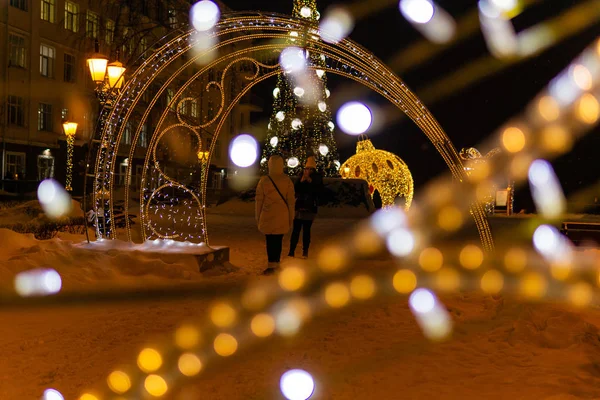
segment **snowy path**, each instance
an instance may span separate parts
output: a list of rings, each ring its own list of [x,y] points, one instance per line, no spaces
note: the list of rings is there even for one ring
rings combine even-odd
[[[309,370],[317,380],[318,390],[313,399],[551,399],[600,398],[600,313],[596,308],[583,312],[553,305],[526,305],[510,299],[495,299],[473,294],[459,294],[443,298],[455,321],[454,340],[443,344],[431,344],[424,340],[402,297],[386,302],[357,306],[311,323],[293,340],[272,340],[251,354],[233,359],[224,366],[209,372],[174,399],[281,399],[278,389],[278,378],[285,369],[297,367]],[[67,399],[73,399],[83,390],[103,380],[110,368],[132,359],[135,353],[155,335],[169,332],[184,319],[202,314],[209,302],[192,299],[182,299],[171,302],[148,302],[54,309],[0,311],[0,400],[38,399],[45,388],[53,387],[61,391]],[[232,246],[231,261],[239,270],[225,275],[216,270],[211,275],[169,276],[163,273],[153,276],[126,277],[128,281],[148,282],[202,280],[237,282],[258,274],[266,263],[262,237],[257,233],[252,217],[209,215],[212,243]],[[3,267],[14,270],[19,262],[56,257],[74,267],[77,260],[44,243],[22,260],[6,261],[13,256],[0,251]],[[349,227],[356,221],[321,219],[314,226],[315,251],[328,238]],[[94,283],[107,283],[114,279],[121,283],[122,275],[100,274],[88,264],[84,279],[68,275],[67,283],[92,287]],[[122,264],[130,261],[106,253],[93,262]],[[139,260],[146,272],[153,260]]]

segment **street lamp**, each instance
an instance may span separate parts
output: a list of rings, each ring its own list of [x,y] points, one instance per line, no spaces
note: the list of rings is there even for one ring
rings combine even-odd
[[[67,170],[65,190],[72,191],[72,186],[71,188],[72,180],[73,156],[74,142],[78,124],[74,122],[65,121],[63,125],[64,132],[67,138]]]
[[[95,93],[103,104],[112,99],[112,95],[116,93],[115,88],[117,91],[122,87],[124,80],[124,75],[126,68],[117,60],[113,62],[109,63],[107,57],[99,53],[99,44],[97,40],[95,42],[95,52],[91,57],[87,59],[87,63],[92,79],[97,85]]]

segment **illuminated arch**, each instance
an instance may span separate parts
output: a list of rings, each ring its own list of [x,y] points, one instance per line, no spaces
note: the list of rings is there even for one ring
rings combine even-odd
[[[114,214],[116,196],[114,179],[119,145],[123,139],[125,129],[145,91],[159,82],[159,77],[168,76],[141,114],[132,142],[137,145],[142,130],[152,110],[160,105],[159,100],[173,82],[184,80],[182,74],[190,69],[199,57],[214,56],[214,60],[202,67],[181,85],[167,106],[163,108],[157,127],[157,134],[153,135],[146,154],[142,179],[142,189],[148,180],[147,171],[157,145],[157,139],[164,131],[174,128],[166,122],[173,107],[178,110],[179,104],[187,99],[186,91],[197,79],[218,71],[220,76],[206,84],[204,91],[217,91],[222,99],[217,112],[210,120],[191,125],[178,117],[177,123],[194,131],[213,127],[216,138],[233,108],[251,87],[266,79],[279,73],[278,54],[288,45],[289,31],[300,32],[297,41],[298,45],[320,53],[325,59],[326,66],[318,68],[348,78],[362,84],[383,96],[409,117],[425,134],[434,145],[448,166],[453,176],[461,182],[465,177],[462,163],[454,146],[435,118],[410,89],[384,64],[370,52],[348,38],[336,44],[323,43],[318,36],[318,27],[310,22],[275,14],[253,13],[231,13],[223,16],[210,37],[218,42],[205,50],[194,52],[204,37],[192,30],[180,34],[167,42],[150,55],[131,76],[110,108],[105,108],[102,113],[100,126],[94,144],[97,148],[94,168],[93,207],[98,216],[106,209],[107,223],[111,229],[102,231],[97,227],[97,237],[116,237]],[[254,69],[246,77],[247,83],[234,98],[225,92],[225,76],[235,63],[245,63]],[[471,209],[485,251],[492,251],[494,246],[492,236],[483,206],[476,204]],[[192,193],[192,197],[198,204],[198,218],[200,222],[199,241],[208,242],[204,210],[207,180],[204,174],[199,193]],[[132,162],[127,168],[124,196],[125,210],[129,207]],[[140,212],[143,239],[149,238],[148,216]],[[162,179],[171,187],[190,190],[163,173]],[[219,50],[231,45],[240,49],[218,56]],[[127,237],[131,241],[130,221],[125,218]],[[140,190],[140,209],[144,210],[145,198]],[[135,155],[136,145],[129,150],[130,160]],[[217,141],[213,139],[210,150],[211,156]]]

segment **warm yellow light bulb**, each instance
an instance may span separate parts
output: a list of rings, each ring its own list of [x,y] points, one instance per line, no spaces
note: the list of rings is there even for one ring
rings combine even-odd
[[[395,273],[393,280],[393,286],[396,291],[402,294],[406,294],[412,292],[416,288],[417,282],[417,277],[412,271],[408,270],[400,270]]]

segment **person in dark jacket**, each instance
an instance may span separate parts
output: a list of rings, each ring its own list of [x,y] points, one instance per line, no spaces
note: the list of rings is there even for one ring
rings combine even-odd
[[[293,228],[290,240],[290,248],[288,256],[295,257],[295,250],[299,240],[301,229],[303,232],[302,242],[303,248],[302,258],[307,258],[311,239],[311,228],[314,220],[317,214],[318,204],[318,199],[323,187],[323,179],[321,174],[317,171],[315,158],[311,156],[307,158],[306,164],[302,173],[295,184],[295,194],[296,198],[295,211],[295,217],[293,223]]]

